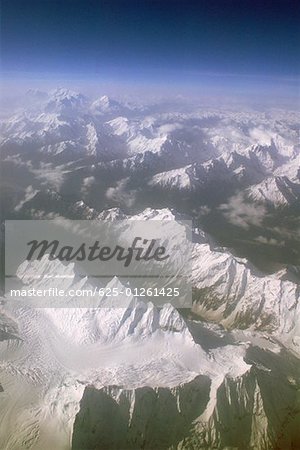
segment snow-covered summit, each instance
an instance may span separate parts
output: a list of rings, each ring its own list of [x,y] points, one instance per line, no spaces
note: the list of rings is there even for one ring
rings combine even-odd
[[[295,183],[291,181],[288,177],[284,176],[275,176],[267,178],[260,183],[256,185],[252,186],[245,191],[248,198],[255,202],[265,203],[276,206],[280,206],[291,205],[300,199],[300,183]]]
[[[112,99],[106,95],[104,95],[93,101],[90,107],[91,111],[95,114],[113,114],[113,113],[117,114],[121,112],[123,108],[121,103],[113,99]]]
[[[48,112],[61,113],[65,114],[74,112],[79,109],[79,110],[85,106],[86,106],[87,100],[82,94],[71,90],[62,88],[58,88],[50,92],[48,104],[47,102],[45,109]]]

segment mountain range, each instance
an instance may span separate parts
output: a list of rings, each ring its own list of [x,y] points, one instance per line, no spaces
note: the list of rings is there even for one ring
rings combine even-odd
[[[9,300],[4,294],[0,302],[0,447],[6,450],[27,449],[153,449],[172,450],[228,449],[290,450],[299,448],[300,330],[299,310],[300,282],[300,180],[299,111],[228,106],[210,107],[182,99],[174,102],[161,99],[143,104],[104,95],[94,99],[62,87],[49,92],[30,90],[19,101],[18,108],[4,114],[0,122],[1,220],[64,219],[116,221],[120,220],[192,222],[192,268],[189,280],[194,295],[190,309],[176,309],[172,299],[162,307],[156,306],[150,297],[126,296],[118,299],[118,308],[105,298],[96,307],[76,308],[71,297],[63,308],[55,300],[51,308],[33,307],[25,300]],[[45,257],[39,262],[22,261],[17,273],[19,286],[44,288],[50,285],[47,276],[61,274],[55,285],[62,289],[93,289],[97,280],[82,276],[77,264],[64,265]],[[121,289],[123,280],[113,276],[104,286]]]

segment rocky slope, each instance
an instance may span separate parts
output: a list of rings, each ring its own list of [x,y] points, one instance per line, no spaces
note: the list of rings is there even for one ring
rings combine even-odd
[[[0,344],[1,358],[1,383],[3,391],[0,395],[1,425],[6,431],[1,434],[1,447],[8,450],[26,446],[33,449],[66,447],[72,443],[73,448],[81,448],[83,440],[96,448],[121,448],[181,448],[199,448],[200,443],[220,449],[234,444],[261,445],[263,449],[280,438],[280,428],[288,426],[288,433],[284,432],[284,438],[294,443],[294,422],[298,423],[295,391],[298,381],[298,366],[296,359],[271,338],[261,333],[227,332],[218,327],[197,321],[184,320],[177,310],[168,303],[161,309],[138,299],[126,298],[122,308],[106,306],[104,301],[101,308],[31,308],[26,302],[14,301],[4,302],[1,308],[2,340]],[[77,281],[76,269],[72,264],[68,267],[44,259],[39,267],[42,274],[58,271],[66,276],[60,278],[59,287],[84,286]],[[268,409],[274,400],[273,390],[268,389],[271,383],[277,395],[284,398],[283,410],[274,417]],[[29,284],[34,281],[27,275],[33,270],[26,265],[20,266],[18,276]],[[245,423],[245,435],[240,438],[237,431],[239,423]],[[157,219],[157,212],[147,210],[144,214]],[[159,211],[160,216],[172,215],[169,211]],[[112,419],[118,436],[111,433]],[[43,285],[42,278],[37,284],[40,289]],[[115,278],[111,285],[120,286]]]
[[[299,378],[299,367],[297,359],[291,359],[286,353],[279,356],[255,347],[248,350],[245,359],[253,365],[247,372],[237,377],[227,376],[212,380],[206,376],[199,376],[189,382],[173,388],[156,388],[144,387],[131,390],[116,386],[110,386],[99,389],[90,386],[85,389],[75,421],[72,442],[72,449],[90,448],[105,449],[174,449],[189,450],[234,448],[247,449],[258,448],[262,450],[298,448],[300,442],[298,428],[300,422],[298,384],[295,380]],[[277,370],[276,380],[271,374]]]

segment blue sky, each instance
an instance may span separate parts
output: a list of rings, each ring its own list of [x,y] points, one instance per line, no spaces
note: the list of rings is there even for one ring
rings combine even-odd
[[[16,77],[26,75],[78,77],[89,79],[113,80],[117,82],[171,84],[196,86],[200,82],[208,85],[256,88],[280,84],[296,92],[299,76],[300,2],[287,0],[163,0],[1,0],[1,64],[4,77]]]

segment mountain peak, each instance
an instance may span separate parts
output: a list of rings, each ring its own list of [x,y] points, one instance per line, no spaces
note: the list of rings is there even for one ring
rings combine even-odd
[[[81,93],[77,92],[61,87],[54,90],[50,92],[50,99],[46,107],[46,111],[51,112],[69,112],[75,109],[81,108],[86,105],[86,99]]]

